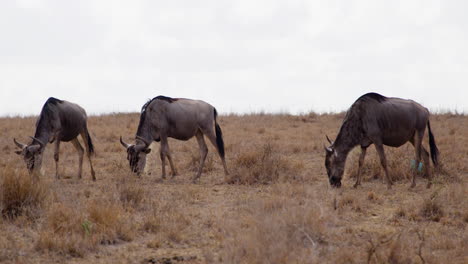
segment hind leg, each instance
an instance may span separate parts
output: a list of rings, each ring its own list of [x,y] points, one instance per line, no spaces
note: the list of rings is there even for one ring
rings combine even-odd
[[[201,131],[197,131],[196,136],[197,141],[199,145],[200,153],[200,157],[199,168],[197,173],[193,180],[194,183],[195,181],[199,179],[203,169],[206,158],[208,153],[208,149],[204,139],[203,133]]]
[[[56,168],[56,179],[59,179],[59,152],[60,140],[56,140],[55,144],[54,153],[54,157]]]
[[[79,160],[78,175],[79,179],[83,178],[82,177],[82,168],[83,162],[84,150],[78,140],[78,138],[76,138],[71,141],[73,145],[77,151],[79,156]]]
[[[415,149],[415,161],[416,167],[413,171],[412,176],[412,182],[410,187],[413,188],[416,186],[416,177],[418,169],[421,159],[422,138],[422,136],[420,132],[418,130],[411,141]]]
[[[421,146],[421,152],[424,164],[426,171],[426,172],[428,179],[427,188],[430,188],[432,183],[432,173],[429,160],[429,154],[423,146]]]
[[[95,171],[94,171],[92,163],[92,155],[89,145],[90,147],[90,142],[88,142],[89,134],[87,130],[85,132],[81,134],[81,136],[84,142],[88,159],[89,161],[92,178],[93,181],[96,181]]]
[[[210,129],[206,129],[206,128],[202,130],[203,134],[207,136],[207,137],[210,141],[214,147],[215,147],[222,162],[223,167],[224,169],[225,175],[229,175],[225,159],[225,157],[223,157],[219,151],[216,141],[216,137],[215,133],[212,128]]]

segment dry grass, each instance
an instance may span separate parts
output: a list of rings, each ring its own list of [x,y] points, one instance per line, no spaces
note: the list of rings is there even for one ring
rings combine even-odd
[[[44,207],[49,191],[48,186],[42,182],[33,180],[28,173],[23,170],[16,170],[9,166],[3,169],[0,185],[0,210],[4,218],[13,219],[24,215],[29,218],[34,218],[39,217],[40,210]]]
[[[214,147],[209,144],[209,152],[199,184],[192,184],[191,180],[198,168],[198,145],[195,139],[185,142],[170,139],[169,143],[179,175],[162,181],[158,145],[154,143],[147,162],[147,172],[140,177],[130,174],[124,150],[119,142],[120,135],[127,139],[133,137],[138,123],[139,114],[120,114],[89,117],[89,127],[97,153],[94,159],[97,181],[93,182],[85,159],[82,180],[76,179],[77,156],[72,144],[61,144],[61,181],[54,178],[53,148],[49,145],[44,154],[44,174],[36,184],[31,180],[20,157],[14,154],[13,137],[24,140],[34,133],[35,118],[0,118],[0,207],[4,216],[0,220],[0,262],[13,263],[165,263],[326,263],[467,263],[468,236],[466,232],[468,223],[468,117],[455,114],[432,115],[431,124],[441,155],[441,167],[436,170],[432,188],[427,190],[423,174],[418,175],[416,188],[410,189],[411,161],[414,157],[413,147],[408,144],[398,149],[386,148],[390,172],[395,184],[392,190],[387,190],[374,147],[369,148],[364,170],[362,186],[353,189],[359,154],[359,148],[350,153],[341,190],[330,188],[324,168],[324,151],[325,135],[335,137],[344,116],[311,113],[299,116],[261,114],[219,116],[219,122],[223,130],[228,168],[231,174],[225,178],[221,163]]]

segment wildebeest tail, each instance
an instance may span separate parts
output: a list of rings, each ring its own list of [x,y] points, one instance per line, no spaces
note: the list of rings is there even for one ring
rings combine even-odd
[[[222,158],[224,158],[225,154],[223,137],[222,136],[222,131],[220,127],[217,122],[217,112],[215,108],[214,111],[214,119],[215,123],[216,141],[219,153]]]
[[[87,141],[88,146],[88,150],[90,154],[94,154],[95,153],[94,150],[94,146],[92,142],[92,140],[90,136],[88,131],[86,131]]]
[[[428,120],[427,124],[429,135],[429,141],[431,158],[433,162],[434,166],[438,167],[438,161],[439,151],[436,145],[434,136],[433,136],[430,125],[430,123]]]

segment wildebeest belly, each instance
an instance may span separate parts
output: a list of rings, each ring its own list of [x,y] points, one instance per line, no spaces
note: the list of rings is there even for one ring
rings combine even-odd
[[[78,126],[65,126],[67,127],[62,127],[61,132],[60,130],[59,137],[60,141],[68,142],[74,139],[82,132],[83,128]]]
[[[382,143],[385,145],[393,147],[399,147],[410,141],[414,134],[414,131],[396,131],[394,132],[387,132],[383,134],[382,139]]]

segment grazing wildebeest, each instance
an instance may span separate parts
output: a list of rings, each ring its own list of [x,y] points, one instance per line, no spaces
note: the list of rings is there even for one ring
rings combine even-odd
[[[71,141],[73,145],[76,149],[79,155],[79,167],[78,176],[81,178],[84,151],[77,138],[80,134],[85,144],[87,154],[90,164],[92,179],[96,181],[95,173],[92,165],[91,156],[94,152],[94,148],[87,127],[87,116],[85,110],[78,105],[67,101],[61,100],[52,97],[47,100],[42,109],[36,125],[36,131],[31,143],[27,145],[19,143],[14,138],[14,142],[21,150],[15,152],[19,155],[22,155],[30,173],[37,176],[41,168],[43,154],[47,143],[51,143],[55,142],[54,158],[56,166],[56,178],[59,179],[59,171],[58,167],[59,157],[59,146],[61,141],[66,142]]]
[[[381,165],[384,169],[388,188],[391,188],[392,181],[388,173],[386,160],[383,145],[398,147],[409,141],[415,147],[416,164],[419,164],[422,154],[426,170],[429,180],[427,187],[429,188],[431,184],[431,174],[429,166],[429,155],[422,145],[422,141],[427,124],[429,135],[429,141],[431,156],[434,166],[438,166],[438,150],[430,126],[428,110],[414,101],[397,98],[388,98],[376,93],[368,93],[357,99],[347,112],[339,132],[334,143],[326,136],[331,145],[325,148],[326,152],[325,165],[329,179],[330,184],[335,187],[340,187],[346,160],[348,153],[357,145],[361,145],[361,153],[359,159],[359,165],[356,182],[353,187],[360,185],[360,177],[367,147],[374,143],[380,159]],[[413,172],[411,188],[415,186],[415,180],[416,172]]]
[[[169,161],[173,177],[177,174],[176,170],[174,166],[168,144],[168,137],[174,138],[180,140],[188,140],[195,136],[198,142],[200,150],[200,162],[198,171],[196,175],[193,179],[194,182],[200,177],[208,151],[204,138],[205,134],[217,149],[223,165],[225,174],[228,175],[228,172],[224,156],[224,144],[221,129],[217,122],[217,112],[215,108],[209,104],[203,101],[179,98],[172,98],[164,96],[157,96],[143,105],[141,112],[140,119],[136,135],[135,144],[127,144],[120,137],[120,142],[127,150],[127,157],[132,171],[138,175],[143,172],[146,162],[146,156],[151,150],[149,147],[153,141],[161,142],[160,149],[160,156],[162,163],[162,178],[166,178],[165,165],[165,157],[167,156]]]

